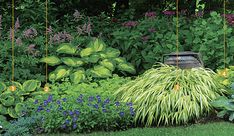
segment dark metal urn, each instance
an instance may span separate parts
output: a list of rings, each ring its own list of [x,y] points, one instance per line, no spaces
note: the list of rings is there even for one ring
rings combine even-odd
[[[169,54],[164,54],[163,57],[163,62],[166,64],[170,65],[177,66],[177,61],[178,63],[178,67],[184,69],[188,69],[198,67],[203,67],[203,62],[202,62],[200,54],[198,53],[193,52],[189,51],[184,51],[186,52],[177,52],[179,53],[174,52]],[[178,55],[178,59],[177,57]]]

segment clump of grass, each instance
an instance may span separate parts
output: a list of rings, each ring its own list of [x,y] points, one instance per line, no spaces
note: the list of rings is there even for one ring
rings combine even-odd
[[[134,104],[136,112],[135,121],[136,123],[140,123],[146,126],[157,125],[185,124],[192,120],[196,119],[200,117],[209,113],[212,108],[210,102],[225,92],[222,88],[222,86],[219,82],[215,80],[215,74],[212,70],[203,68],[181,69],[171,66],[160,64],[162,66],[150,69],[134,80],[129,82],[120,88],[115,94],[118,98],[125,102],[132,101]]]

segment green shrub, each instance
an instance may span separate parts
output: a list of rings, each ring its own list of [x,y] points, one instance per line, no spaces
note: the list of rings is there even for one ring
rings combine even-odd
[[[108,47],[105,43],[98,39],[94,40],[96,41],[91,41],[87,47],[78,51],[76,47],[71,44],[67,43],[64,43],[59,46],[56,51],[59,55],[59,57],[55,56],[50,56],[42,58],[41,61],[42,62],[46,63],[51,66],[59,65],[54,71],[49,74],[49,80],[53,82],[63,79],[69,76],[70,81],[74,83],[78,83],[86,81],[91,78],[105,78],[112,77],[112,73],[117,70],[120,71],[118,72],[135,74],[135,68],[123,58],[119,57],[120,53],[120,51],[116,49]],[[76,57],[79,55],[81,57]],[[60,65],[62,63],[65,65]]]
[[[210,112],[212,108],[210,102],[216,98],[226,90],[222,90],[222,86],[219,82],[215,80],[215,73],[209,69],[197,68],[181,70],[171,66],[164,65],[157,68],[153,68],[148,70],[142,75],[135,80],[131,81],[124,85],[115,93],[119,100],[125,102],[132,101],[135,107],[136,111],[135,122],[148,126],[155,125],[185,124],[206,114]]]

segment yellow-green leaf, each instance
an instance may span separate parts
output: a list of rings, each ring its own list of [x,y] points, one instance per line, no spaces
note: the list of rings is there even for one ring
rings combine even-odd
[[[63,43],[57,48],[56,52],[60,53],[69,54],[75,54],[77,49],[76,47],[69,43]]]
[[[47,56],[49,57],[45,57],[40,60],[40,62],[42,62],[46,63],[51,66],[54,66],[60,64],[61,62],[59,58],[55,56]]]

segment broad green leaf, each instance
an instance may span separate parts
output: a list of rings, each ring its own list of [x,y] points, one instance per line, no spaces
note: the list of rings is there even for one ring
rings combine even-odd
[[[105,44],[102,40],[99,39],[95,39],[97,40],[93,41],[89,44],[91,48],[92,48],[94,52],[97,52],[105,50],[106,45]]]
[[[7,113],[7,108],[4,106],[0,104],[0,110],[1,108],[0,113],[2,115],[8,114]]]
[[[229,121],[233,121],[234,117],[234,112],[232,112],[229,117]]]
[[[106,58],[115,58],[119,56],[120,55],[120,51],[118,49],[112,48],[108,47],[110,48],[106,48],[105,52]]]
[[[10,117],[14,118],[18,118],[19,117],[16,112],[15,109],[9,108],[8,109],[8,113],[10,116]]]
[[[111,77],[112,75],[111,71],[103,66],[97,65],[99,66],[94,66],[93,70],[90,71],[93,77],[104,78]]]
[[[135,74],[136,73],[135,69],[133,65],[129,63],[121,63],[118,65],[117,66],[119,70],[128,72],[132,74]]]
[[[1,93],[6,90],[6,85],[2,82],[0,82],[0,93]]]
[[[219,112],[218,111],[217,115],[219,118],[223,118],[228,112],[227,110],[224,110]]]
[[[75,54],[77,49],[76,47],[69,43],[63,43],[57,48],[56,52],[66,54]]]
[[[19,116],[23,113],[22,112],[25,108],[24,104],[22,103],[17,103],[15,107],[15,111],[18,116]]]
[[[117,57],[119,58],[114,58],[114,61],[119,64],[120,63],[126,63],[126,59],[122,57]]]
[[[40,60],[40,62],[42,62],[46,63],[51,66],[54,66],[60,64],[61,62],[59,58],[55,56],[47,56],[49,57],[45,57]]]
[[[101,61],[100,60],[99,64],[107,68],[112,71],[114,71],[115,67],[114,63],[111,61],[107,59],[105,59]]]
[[[12,95],[11,97],[11,92],[5,92],[1,94],[0,97],[0,101],[2,104],[2,105],[6,106],[10,106],[14,105],[15,99]]]
[[[84,57],[83,60],[87,63],[97,63],[100,58],[100,55],[98,54],[92,54],[92,55],[88,57]]]
[[[85,71],[83,70],[76,70],[75,72],[70,75],[70,80],[74,83],[76,84],[82,82],[84,79],[85,81]]]
[[[78,67],[83,65],[85,63],[79,58],[75,58],[67,57],[63,57],[61,60],[62,62],[68,66],[74,67]]]
[[[27,80],[29,81],[25,81],[23,84],[23,91],[30,92],[35,91],[38,87],[39,85],[40,87],[40,82],[36,80]]]
[[[55,81],[68,76],[70,73],[72,71],[65,66],[60,66],[56,68],[54,72],[53,70],[52,74],[51,72],[49,77],[50,81]]]
[[[85,57],[90,55],[94,52],[92,48],[88,47],[89,48],[82,49],[80,53],[81,58],[82,57]]]
[[[217,98],[215,101],[211,102],[211,105],[215,107],[216,108],[222,108],[226,105],[228,104],[228,99],[224,96],[220,96],[222,97]]]

